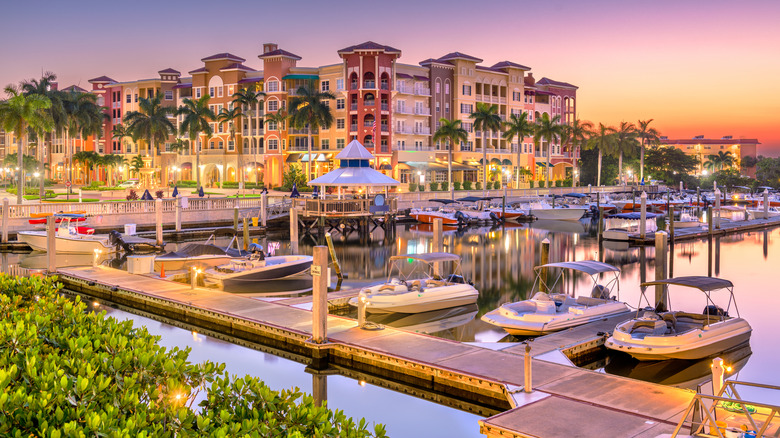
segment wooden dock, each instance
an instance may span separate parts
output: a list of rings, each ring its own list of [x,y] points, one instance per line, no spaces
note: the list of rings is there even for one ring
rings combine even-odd
[[[367,381],[385,382],[384,386],[418,394],[427,394],[429,399],[488,417],[480,422],[481,432],[489,437],[588,436],[652,437],[672,431],[693,397],[690,391],[599,373],[543,359],[545,354],[586,342],[598,342],[598,331],[614,329],[614,320],[602,321],[589,328],[580,328],[540,338],[533,345],[533,393],[522,392],[524,378],[523,347],[511,344],[498,350],[386,327],[381,330],[362,330],[350,318],[328,315],[328,342],[320,344],[311,343],[312,327],[311,298],[271,299],[254,298],[201,288],[191,289],[189,285],[102,267],[92,267],[59,269],[59,280],[70,290],[243,340],[264,345],[306,360],[312,369],[335,367],[351,375],[368,376]],[[338,301],[344,293],[336,293],[332,298]]]
[[[700,227],[675,229],[674,240],[676,242],[706,238],[711,236],[714,237],[723,235],[757,230],[780,225],[780,217],[774,217],[767,219],[755,219],[743,221],[722,221],[719,228],[713,228],[711,235],[706,223]],[[634,234],[629,237],[631,245],[653,245],[655,241],[655,233],[647,233],[643,240],[639,234]]]

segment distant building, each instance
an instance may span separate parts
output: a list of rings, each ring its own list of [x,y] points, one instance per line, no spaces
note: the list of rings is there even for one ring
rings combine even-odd
[[[757,146],[761,143],[756,139],[735,139],[731,136],[724,136],[719,139],[707,139],[702,136],[697,136],[691,139],[669,139],[666,137],[661,137],[660,146],[670,146],[678,148],[687,154],[697,157],[699,165],[697,170],[697,174],[702,175],[706,169],[703,164],[709,160],[708,155],[716,155],[720,152],[730,152],[734,159],[734,168],[740,169],[742,174],[755,179],[756,173],[756,167],[741,169],[741,164],[743,159],[748,156],[757,158]]]

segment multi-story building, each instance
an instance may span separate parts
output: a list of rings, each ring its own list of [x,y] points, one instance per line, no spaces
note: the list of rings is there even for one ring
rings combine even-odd
[[[717,155],[721,152],[729,152],[734,160],[733,167],[741,170],[743,174],[752,178],[756,177],[756,171],[755,167],[741,168],[741,164],[744,158],[749,156],[757,160],[757,146],[761,143],[756,139],[735,139],[731,136],[724,136],[720,139],[708,139],[703,136],[696,136],[691,139],[670,139],[667,137],[661,137],[660,145],[674,147],[681,150],[687,154],[696,157],[699,164],[697,170],[697,174],[703,174],[706,170],[704,165],[709,159],[709,155]]]

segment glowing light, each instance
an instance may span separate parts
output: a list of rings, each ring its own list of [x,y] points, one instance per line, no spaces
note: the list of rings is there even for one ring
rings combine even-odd
[[[40,175],[40,173],[38,172],[36,172],[32,175],[36,178],[38,178]]]
[[[99,307],[100,303],[99,305],[99,302],[95,301],[92,303],[93,307]]]
[[[365,387],[366,386],[366,382],[362,380],[361,381],[360,379],[359,384],[361,387]]]

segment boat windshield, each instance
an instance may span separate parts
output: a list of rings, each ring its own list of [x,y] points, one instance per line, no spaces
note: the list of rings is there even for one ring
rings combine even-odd
[[[708,315],[717,316],[722,320],[727,317],[732,305],[739,317],[739,311],[735,299],[733,291],[733,283],[728,280],[720,278],[704,276],[686,276],[662,280],[658,280],[647,282],[640,284],[641,292],[638,310],[643,309],[643,305],[655,308],[656,306],[652,304],[646,294],[647,289],[653,286],[660,286],[663,290],[667,298],[666,301],[668,307],[671,308],[671,303],[669,291],[669,286],[678,286],[690,289],[697,289],[705,295],[706,304],[704,313]],[[712,297],[712,293],[720,290],[727,291],[729,298],[725,310],[719,307],[714,301]]]
[[[410,254],[394,256],[390,258],[390,268],[388,282],[395,276],[402,280],[425,279],[431,278],[436,279],[450,278],[454,275],[460,276],[460,264],[461,260],[459,256],[450,253],[436,252],[438,253]]]
[[[619,281],[620,269],[612,265],[594,260],[578,261],[551,263],[535,267],[536,277],[532,290],[531,297],[537,292],[555,292],[557,288],[565,287],[564,277],[568,274],[570,276],[577,272],[583,273],[589,276],[593,283],[590,293],[592,298],[608,299],[614,291],[614,299],[619,299]],[[557,274],[550,276],[550,270],[557,270]],[[574,289],[567,294],[575,296]],[[603,277],[606,281],[600,282]]]

